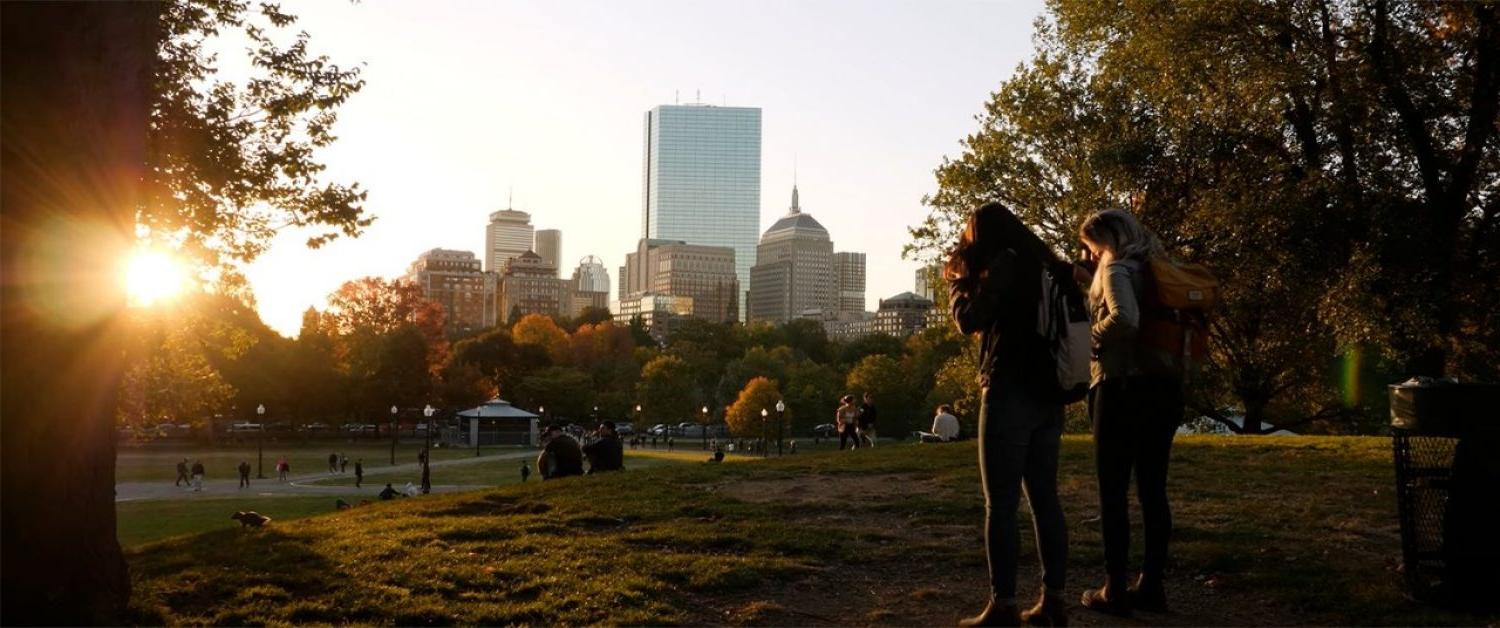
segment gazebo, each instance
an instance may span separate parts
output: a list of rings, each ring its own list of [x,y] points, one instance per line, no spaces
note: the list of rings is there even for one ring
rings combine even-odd
[[[466,446],[507,444],[536,446],[539,437],[538,428],[539,416],[516,407],[504,400],[496,398],[476,407],[457,413],[457,417],[460,422],[460,432],[468,435]]]

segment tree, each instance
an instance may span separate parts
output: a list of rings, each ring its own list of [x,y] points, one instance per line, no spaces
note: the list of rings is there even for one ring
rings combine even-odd
[[[808,360],[800,360],[787,367],[785,387],[786,419],[791,434],[809,434],[817,424],[828,422],[843,392],[844,377],[833,366]]]
[[[571,358],[571,350],[568,334],[560,328],[552,318],[539,314],[530,314],[521,318],[511,329],[511,334],[517,344],[524,345],[530,344],[540,347],[545,351],[554,364],[566,364]]]
[[[775,404],[782,398],[776,382],[764,377],[756,377],[748,382],[738,395],[736,401],[726,409],[725,418],[729,431],[733,436],[745,438],[758,438],[767,433],[775,434],[777,415]],[[762,411],[768,412],[766,416],[762,416]]]
[[[159,5],[148,3],[3,3],[0,19],[0,82],[4,83],[0,145],[0,201],[6,225],[0,232],[0,355],[4,364],[0,438],[0,511],[0,598],[0,622],[9,625],[121,623],[131,587],[117,538],[114,505],[114,428],[118,384],[124,369],[124,292],[113,270],[132,242],[133,209],[145,198],[139,183],[146,175],[151,66],[159,36]]]
[[[847,374],[847,387],[857,399],[868,393],[873,394],[879,413],[879,429],[889,435],[903,436],[912,431],[916,411],[917,393],[910,384],[907,373],[902,369],[900,362],[888,356],[878,355],[866,357]]]
[[[638,399],[645,415],[655,417],[665,422],[678,422],[698,414],[696,410],[701,398],[694,382],[694,374],[687,362],[673,355],[661,355],[650,361],[642,368],[641,377],[636,389]]]
[[[942,404],[950,404],[954,409],[954,413],[959,419],[965,434],[972,437],[977,435],[979,412],[981,401],[980,390],[976,381],[977,367],[977,357],[973,349],[969,349],[959,356],[951,358],[940,368],[924,405],[926,409],[933,409]]]
[[[900,356],[904,348],[901,340],[891,335],[880,333],[862,335],[850,341],[840,343],[837,347],[837,364],[851,366],[858,363],[867,356],[876,355]]]
[[[576,331],[586,326],[591,326],[612,321],[613,317],[610,311],[606,308],[591,306],[585,306],[571,322],[570,327]]]
[[[1279,426],[1350,419],[1351,409],[1330,384],[1338,355],[1369,346],[1413,375],[1452,372],[1483,379],[1497,376],[1495,316],[1496,237],[1497,145],[1497,8],[1493,3],[1435,4],[1336,1],[1207,5],[1129,2],[1105,11],[1087,0],[1059,0],[1039,24],[1036,54],[993,94],[962,155],[939,166],[929,219],[914,229],[910,254],[930,263],[952,242],[969,209],[985,201],[1005,202],[1064,255],[1077,251],[1076,227],[1087,214],[1106,206],[1131,204],[1177,256],[1209,264],[1224,281],[1223,305],[1213,326],[1213,368],[1193,405],[1211,415],[1228,402],[1241,406],[1252,434],[1264,419]]]
[[[205,357],[201,347],[182,327],[160,328],[147,333],[150,337],[138,356],[133,356],[121,384],[121,399],[118,415],[120,423],[143,427],[165,422],[203,426],[205,418],[228,407],[236,392]]]
[[[546,408],[547,415],[578,418],[589,416],[594,402],[593,388],[588,375],[574,368],[553,366],[540,369],[522,378],[512,399],[515,404],[535,411],[539,408]]]

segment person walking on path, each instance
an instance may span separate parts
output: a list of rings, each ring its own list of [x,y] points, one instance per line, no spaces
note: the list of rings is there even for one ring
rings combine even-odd
[[[174,486],[191,486],[191,480],[188,471],[188,460],[185,458],[176,465],[177,478],[174,482]]]
[[[251,467],[247,461],[243,461],[238,465],[239,479],[239,488],[246,488],[250,486],[250,475]]]
[[[362,459],[357,459],[354,465],[355,483],[356,488],[361,487],[364,471]]]
[[[943,270],[949,284],[951,316],[961,333],[980,336],[979,379],[981,390],[978,456],[986,509],[985,544],[990,580],[990,595],[986,608],[977,616],[963,620],[965,626],[1015,625],[1019,622],[1058,625],[1067,624],[1066,604],[1063,597],[1067,565],[1067,529],[1057,491],[1058,456],[1063,422],[1063,404],[1046,399],[1038,376],[1052,371],[1044,367],[1051,358],[1047,345],[1035,331],[1044,268],[1064,265],[1047,246],[1004,206],[994,202],[975,210]],[[1040,602],[1021,614],[1016,601],[1019,540],[1017,512],[1023,484],[1032,515],[1043,584]]]
[[[205,468],[201,461],[195,460],[191,468],[193,489],[196,492],[201,491],[205,473]]]
[[[859,438],[857,432],[857,425],[859,410],[854,404],[854,395],[845,395],[841,400],[841,404],[836,411],[835,423],[839,436],[839,450],[843,450],[847,442],[853,441],[851,449],[857,449],[859,445]]]
[[[338,455],[335,453],[330,453],[327,458],[328,462],[329,475],[338,473]]]
[[[417,457],[419,465],[427,463],[429,453],[425,447],[419,451]]]
[[[876,432],[877,410],[874,404],[874,395],[868,391],[863,394],[863,400],[857,420],[857,432],[861,440],[873,448],[877,437]]]
[[[347,469],[349,462],[349,460],[346,453],[341,453],[339,459],[339,472],[342,474],[347,473]]]
[[[278,461],[276,466],[280,482],[286,482],[288,478],[290,468],[289,463],[283,455]]]
[[[1106,574],[1103,586],[1084,592],[1081,604],[1090,609],[1118,616],[1129,616],[1134,608],[1165,612],[1164,574],[1172,525],[1166,487],[1170,448],[1183,412],[1182,379],[1148,367],[1149,357],[1136,343],[1142,315],[1141,298],[1148,285],[1147,268],[1148,257],[1161,253],[1160,242],[1127,211],[1113,208],[1091,216],[1080,228],[1081,239],[1099,268],[1091,278],[1088,294],[1093,348],[1089,405],[1095,449]],[[1135,476],[1144,530],[1143,568],[1133,587],[1128,588],[1130,529],[1128,497],[1132,470]]]

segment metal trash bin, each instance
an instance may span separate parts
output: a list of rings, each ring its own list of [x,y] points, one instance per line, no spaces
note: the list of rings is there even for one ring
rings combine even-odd
[[[1495,572],[1500,571],[1500,385],[1462,384],[1446,380],[1416,379],[1390,387],[1391,418],[1404,575],[1413,596],[1423,601],[1456,606],[1495,605],[1495,596],[1486,594],[1500,586]]]

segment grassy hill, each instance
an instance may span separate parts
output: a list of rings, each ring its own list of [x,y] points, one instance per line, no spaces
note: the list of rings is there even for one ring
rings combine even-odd
[[[980,607],[986,594],[981,529],[983,512],[972,442],[947,445],[903,445],[853,452],[824,452],[735,465],[691,464],[385,503],[271,526],[259,531],[222,530],[131,549],[135,621],[156,624],[342,623],[447,624],[948,624]],[[1485,619],[1428,609],[1405,600],[1400,584],[1398,540],[1389,441],[1378,438],[1257,438],[1183,437],[1174,449],[1171,487],[1176,525],[1169,591],[1172,615],[1138,615],[1133,624],[1397,624],[1482,623]],[[1098,583],[1102,570],[1090,442],[1071,436],[1064,442],[1062,484],[1071,537],[1069,598]],[[1035,556],[1028,548],[1022,558],[1023,596],[1035,590]],[[1103,617],[1076,608],[1076,625],[1105,624]]]

